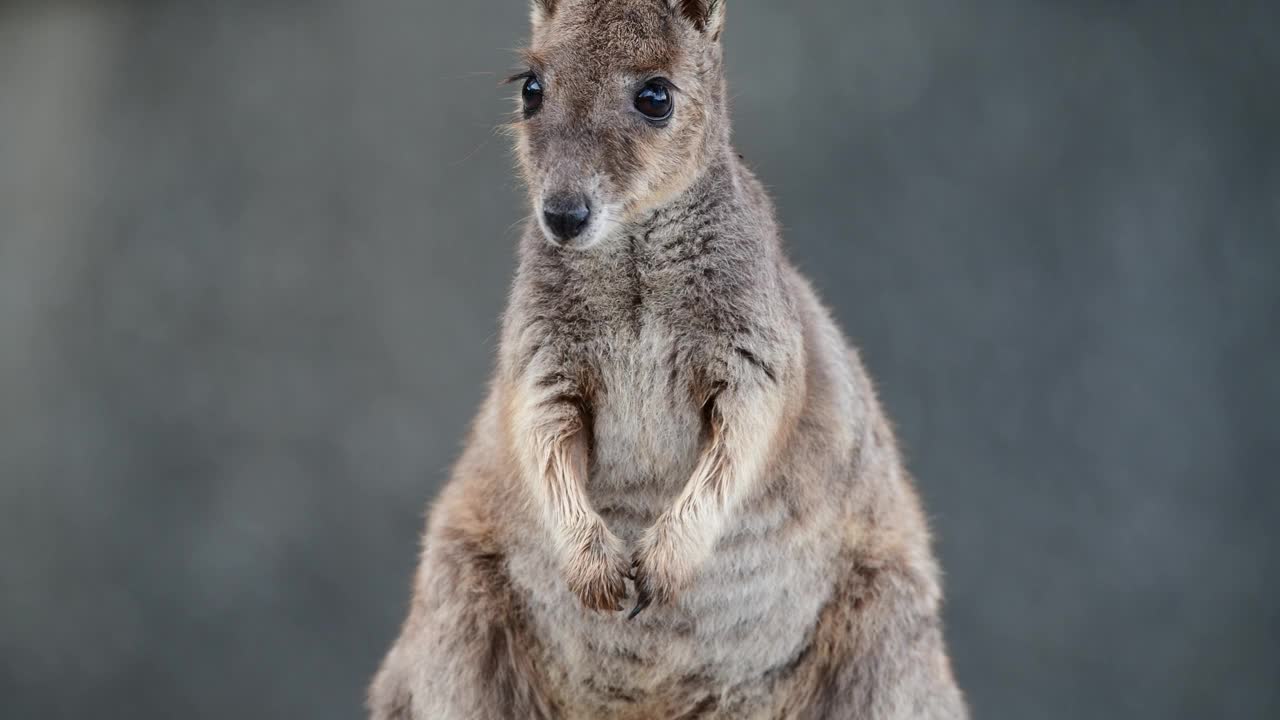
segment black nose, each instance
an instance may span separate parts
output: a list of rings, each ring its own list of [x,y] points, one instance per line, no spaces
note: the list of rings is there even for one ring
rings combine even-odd
[[[545,201],[543,211],[546,224],[553,235],[560,241],[567,241],[576,238],[586,226],[590,217],[590,208],[585,196],[577,195],[568,195],[564,196],[555,196]]]

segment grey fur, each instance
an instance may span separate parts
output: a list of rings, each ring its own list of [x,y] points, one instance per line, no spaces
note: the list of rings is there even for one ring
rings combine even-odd
[[[376,720],[492,718],[770,718],[959,719],[968,716],[951,673],[939,623],[940,587],[920,506],[866,372],[810,288],[784,257],[773,209],[761,186],[730,148],[719,38],[725,4],[670,0],[541,0],[535,4],[531,62],[547,87],[543,110],[516,126],[520,159],[534,207],[555,191],[586,192],[607,215],[578,247],[558,247],[533,220],[524,234],[494,382],[453,478],[430,516],[410,614],[370,691],[370,707]],[[678,85],[676,116],[668,127],[652,128],[629,110],[631,88],[658,72]]]

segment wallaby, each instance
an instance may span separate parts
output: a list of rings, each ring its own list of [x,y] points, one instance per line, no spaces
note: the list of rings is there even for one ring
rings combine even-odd
[[[941,633],[939,573],[917,497],[863,366],[809,286],[784,257],[771,201],[731,148],[720,39],[725,19],[724,0],[534,0],[532,35],[513,132],[534,212],[520,243],[519,267],[504,320],[497,374],[453,476],[431,513],[408,619],[371,688],[369,706],[376,720],[766,718],[966,718]]]

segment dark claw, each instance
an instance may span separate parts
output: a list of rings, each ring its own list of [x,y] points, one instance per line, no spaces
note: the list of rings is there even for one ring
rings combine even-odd
[[[627,620],[632,620],[645,609],[649,607],[652,601],[652,595],[644,588],[638,589],[638,597],[636,606],[632,609],[627,617]]]
[[[635,620],[635,616],[644,612],[645,607],[649,607],[649,603],[654,601],[647,597],[641,597],[639,601],[636,601],[636,606],[631,608],[631,612],[628,612],[627,616],[627,620]]]

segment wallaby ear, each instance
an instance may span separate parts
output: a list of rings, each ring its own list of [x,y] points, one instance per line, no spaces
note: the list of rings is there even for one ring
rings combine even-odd
[[[725,0],[670,0],[677,11],[700,31],[706,34],[713,40],[718,40],[723,28],[725,12]]]
[[[551,17],[554,13],[557,5],[557,0],[532,0],[532,20],[535,27]]]

